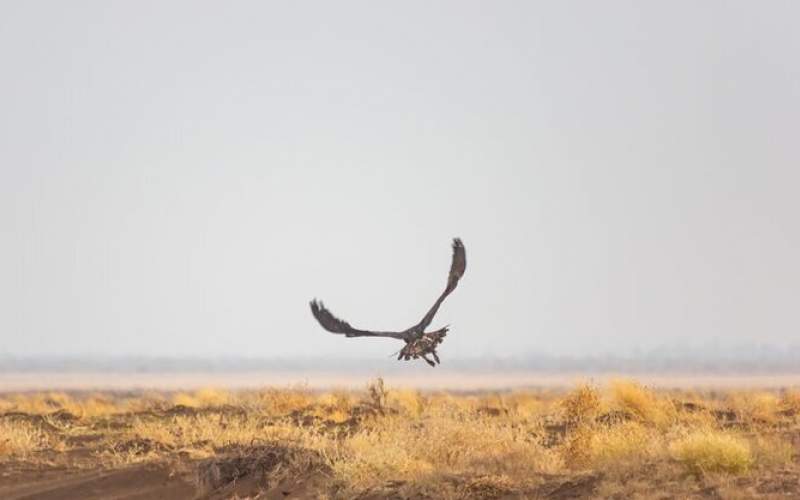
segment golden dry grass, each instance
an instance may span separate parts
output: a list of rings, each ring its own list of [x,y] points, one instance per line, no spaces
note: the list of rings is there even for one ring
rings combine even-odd
[[[674,421],[676,417],[676,411],[670,399],[660,397],[652,390],[644,387],[637,382],[626,380],[616,380],[611,383],[611,392],[613,401],[621,410],[629,413],[643,423],[656,426],[663,429],[669,427]]]
[[[593,467],[604,469],[626,467],[633,463],[640,463],[649,459],[658,458],[662,453],[665,438],[656,431],[636,421],[629,421],[612,426],[602,427],[592,433],[588,444],[589,448],[590,463]]]
[[[583,383],[566,393],[529,391],[495,392],[465,395],[388,388],[379,378],[360,391],[313,392],[303,387],[236,392],[213,389],[167,394],[132,395],[43,393],[0,396],[0,460],[31,460],[54,449],[63,457],[91,442],[91,452],[108,468],[144,462],[209,459],[256,446],[274,446],[311,453],[325,468],[329,495],[348,498],[366,494],[426,495],[439,498],[488,497],[516,492],[529,496],[544,495],[555,477],[567,481],[602,472],[605,479],[587,490],[596,496],[648,497],[653,471],[669,479],[678,496],[691,492],[692,475],[712,473],[725,477],[753,477],[794,467],[797,453],[791,437],[800,435],[800,425],[795,414],[799,399],[794,392],[733,392],[711,398],[703,394],[657,391],[626,380],[615,381],[606,388]],[[22,421],[13,415],[32,415]]]
[[[0,457],[24,457],[35,451],[44,449],[53,444],[50,436],[39,427],[24,421],[0,421]]]
[[[727,433],[711,430],[695,431],[671,444],[670,449],[674,457],[694,472],[717,472],[740,473],[746,472],[753,464],[753,455],[749,444],[744,438]]]
[[[601,398],[599,390],[594,386],[587,384],[582,384],[568,394],[561,402],[567,422],[574,424],[584,423],[595,418],[599,412],[601,407]]]

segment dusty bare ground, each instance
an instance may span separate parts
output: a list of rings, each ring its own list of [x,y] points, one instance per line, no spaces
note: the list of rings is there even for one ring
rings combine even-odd
[[[606,387],[578,386],[569,391],[547,390],[460,394],[391,390],[378,379],[362,391],[318,393],[302,388],[240,392],[205,390],[188,393],[44,393],[0,394],[0,499],[114,499],[431,498],[660,498],[800,498],[800,395],[790,390],[653,391],[634,382],[617,382]]]

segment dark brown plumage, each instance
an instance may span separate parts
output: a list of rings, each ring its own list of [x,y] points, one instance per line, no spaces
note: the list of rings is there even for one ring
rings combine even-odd
[[[435,348],[442,342],[448,331],[448,327],[432,332],[423,332],[432,321],[444,299],[455,289],[466,268],[465,248],[459,238],[454,238],[452,245],[453,251],[451,266],[446,287],[445,289],[419,323],[405,330],[398,332],[388,332],[364,330],[354,328],[347,322],[337,318],[328,310],[324,306],[322,301],[312,300],[310,304],[312,313],[323,328],[332,333],[343,334],[347,337],[389,337],[403,340],[407,343],[399,352],[398,359],[405,360],[423,358],[429,365],[434,366],[440,361]],[[432,355],[435,361],[429,360],[428,354]]]

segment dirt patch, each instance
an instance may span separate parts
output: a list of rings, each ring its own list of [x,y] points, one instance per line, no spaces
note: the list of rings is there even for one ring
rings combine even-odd
[[[463,486],[460,493],[467,498],[495,499],[506,498],[514,494],[514,490],[511,485],[498,482],[495,478],[483,476],[475,478],[467,482]]]
[[[190,407],[178,404],[163,411],[161,415],[168,417],[175,416],[199,416],[220,414],[244,416],[248,413],[243,408],[231,405],[224,405],[198,408]]]
[[[617,425],[621,423],[629,421],[634,419],[634,415],[628,411],[620,410],[615,410],[597,416],[596,421],[597,423],[609,426]]]
[[[0,483],[0,498],[7,500],[69,500],[73,499],[92,500],[110,499],[125,500],[166,499],[190,499],[195,497],[196,489],[189,481],[177,474],[170,468],[164,465],[133,466],[122,470],[80,472],[58,469],[31,471],[23,477],[16,477],[13,482]]]
[[[600,474],[588,475],[576,477],[568,479],[558,479],[549,481],[542,485],[536,492],[538,497],[559,500],[586,498],[592,498],[599,485],[603,478]]]
[[[144,455],[155,452],[167,452],[172,450],[172,447],[160,442],[145,438],[136,438],[114,443],[111,448],[113,452],[122,453],[126,453],[136,455]]]
[[[767,477],[759,479],[755,489],[759,494],[766,494],[780,496],[787,498],[800,498],[800,474],[793,471],[780,471]]]
[[[302,477],[307,477],[329,473],[328,467],[318,453],[307,449],[289,447],[278,443],[266,445],[222,450],[222,456],[204,461],[197,466],[195,481],[201,494],[214,498],[220,497],[229,498],[234,495],[243,496],[251,496],[273,488],[282,483]]]

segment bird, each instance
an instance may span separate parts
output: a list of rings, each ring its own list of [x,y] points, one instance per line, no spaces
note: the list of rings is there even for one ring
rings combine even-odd
[[[436,348],[441,344],[449,329],[449,325],[432,332],[425,332],[426,328],[430,325],[440,306],[445,299],[457,286],[466,269],[466,257],[465,248],[460,238],[454,238],[452,242],[452,261],[445,289],[420,321],[411,327],[399,332],[362,330],[353,327],[347,322],[336,317],[326,308],[322,302],[314,299],[310,302],[310,306],[312,314],[324,329],[335,334],[343,334],[347,337],[385,337],[403,340],[405,345],[398,353],[398,360],[422,359],[432,367],[441,363]],[[433,356],[432,361],[427,355]]]

